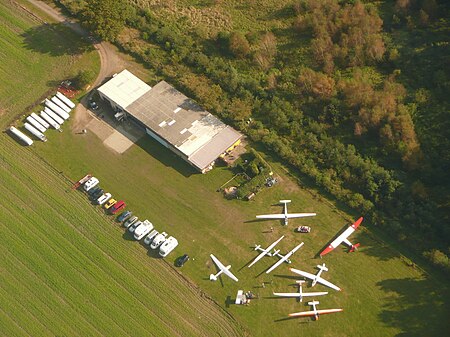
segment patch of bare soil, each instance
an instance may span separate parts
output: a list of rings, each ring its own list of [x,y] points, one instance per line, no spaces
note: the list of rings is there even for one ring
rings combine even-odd
[[[72,132],[77,133],[82,131],[80,130],[86,129],[87,125],[90,123],[93,118],[90,113],[82,104],[78,104],[74,112],[73,113]]]

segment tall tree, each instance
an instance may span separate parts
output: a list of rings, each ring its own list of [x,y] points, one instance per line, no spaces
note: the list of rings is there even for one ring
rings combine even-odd
[[[84,20],[83,20],[92,31],[96,35],[103,40],[112,41],[116,38],[123,28],[127,17],[126,13],[127,13],[128,6],[125,0],[90,0],[83,14]]]
[[[240,33],[236,32],[235,32],[233,33],[232,33],[229,39],[229,48],[233,55],[237,57],[238,58],[244,58],[249,54],[250,50],[250,46],[248,41],[244,35]]]

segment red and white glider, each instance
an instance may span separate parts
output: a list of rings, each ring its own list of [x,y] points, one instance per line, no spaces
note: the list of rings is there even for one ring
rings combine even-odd
[[[343,311],[343,309],[329,309],[317,310],[315,305],[319,304],[319,301],[311,301],[313,302],[308,302],[309,305],[313,306],[313,310],[311,311],[307,311],[289,314],[289,317],[313,317],[317,320],[319,319],[319,315],[325,314],[329,314]]]
[[[354,245],[347,239],[355,230],[356,230],[363,220],[363,217],[360,217],[357,221],[350,226],[341,234],[334,240],[331,243],[328,247],[323,250],[320,254],[321,257],[325,255],[330,252],[338,246],[343,242],[349,246],[350,246],[350,251],[348,252],[354,252],[361,245],[358,243]]]

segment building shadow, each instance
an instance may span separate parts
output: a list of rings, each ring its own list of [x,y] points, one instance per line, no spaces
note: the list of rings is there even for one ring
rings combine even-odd
[[[189,177],[196,174],[201,174],[185,161],[179,157],[169,149],[165,147],[149,136],[147,135],[140,138],[135,144],[140,147],[166,167],[173,168],[185,177]]]

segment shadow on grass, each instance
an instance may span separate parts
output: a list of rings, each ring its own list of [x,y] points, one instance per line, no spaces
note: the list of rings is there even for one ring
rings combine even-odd
[[[28,29],[21,35],[24,39],[24,43],[26,48],[33,51],[44,54],[50,54],[51,56],[74,55],[78,55],[93,49],[92,45],[78,36],[69,28],[61,23],[57,24],[46,24]]]
[[[197,171],[182,159],[174,153],[159,143],[148,136],[144,136],[138,140],[135,144],[140,147],[166,167],[170,167],[174,169],[184,176],[188,177],[195,174],[199,174],[199,172]]]
[[[431,281],[427,279],[420,280],[409,278],[403,279],[390,279],[379,282],[377,286],[387,293],[387,297],[384,302],[387,303],[379,315],[380,320],[389,326],[403,330],[396,337],[448,336],[450,329],[450,306],[448,302],[450,295],[448,285]]]
[[[284,317],[286,318],[282,318],[274,320],[274,322],[280,322],[294,320],[299,320],[299,322],[298,324],[308,324],[312,322],[313,322],[310,317],[306,317],[309,320],[305,321],[305,320],[300,321],[302,318],[296,317]],[[304,319],[305,319],[305,317],[303,318]]]
[[[134,238],[134,234],[130,232],[129,231],[127,228],[122,236],[123,238],[124,239],[128,241],[137,241]]]

